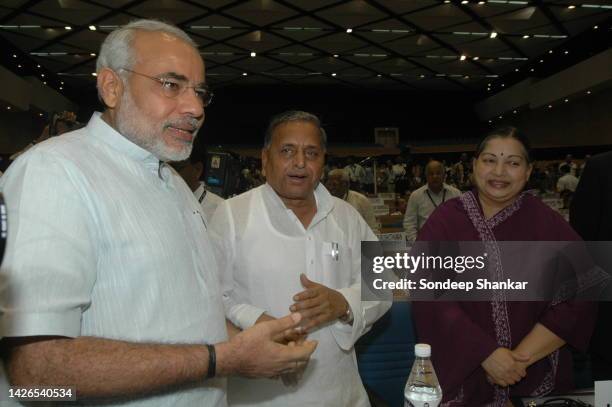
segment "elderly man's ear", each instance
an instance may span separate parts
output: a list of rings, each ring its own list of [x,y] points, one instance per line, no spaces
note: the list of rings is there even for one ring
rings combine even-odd
[[[99,93],[105,105],[109,108],[115,108],[120,100],[124,90],[124,86],[123,82],[117,73],[108,68],[103,68],[97,75],[97,86],[99,90]]]

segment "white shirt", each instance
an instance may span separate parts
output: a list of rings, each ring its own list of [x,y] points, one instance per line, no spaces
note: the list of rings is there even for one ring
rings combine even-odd
[[[351,182],[355,183],[356,182],[363,182],[366,175],[364,169],[361,165],[357,164],[353,164],[351,165],[347,165],[344,169],[348,174]]]
[[[194,195],[200,204],[202,208],[207,223],[210,221],[217,207],[224,199],[218,195],[208,190],[205,183],[200,181],[200,186],[194,191]]]
[[[199,205],[191,191],[175,171],[164,165],[158,175],[159,161],[147,151],[130,142],[102,120],[99,113],[95,113],[86,127],[36,145],[17,159],[0,181],[0,190],[5,195],[10,223],[7,250],[0,274],[0,281],[9,282],[0,286],[0,336],[56,335],[70,337],[89,336],[143,343],[199,344],[225,341],[227,336],[215,261]],[[225,379],[216,379],[190,388],[114,404],[128,406],[225,406]],[[5,384],[0,376],[0,394],[6,394]]]
[[[297,387],[285,387],[280,380],[266,380],[231,379],[228,388],[228,399],[231,406],[304,406],[355,407],[370,406],[359,376],[353,345],[389,307],[391,303],[361,302],[360,253],[362,240],[376,240],[375,236],[355,209],[345,202],[332,196],[321,183],[314,192],[318,210],[308,228],[304,227],[292,210],[288,209],[269,184],[265,184],[220,204],[211,224],[211,229],[220,270],[227,316],[235,324],[243,328],[250,327],[264,311],[275,318],[288,314],[293,295],[304,290],[298,276],[304,272],[309,279],[337,290],[347,299],[354,316],[353,326],[338,321],[319,328],[309,335],[309,339],[318,340],[318,345]],[[338,254],[334,256],[334,247]]]
[[[360,193],[355,191],[349,190],[346,195],[344,199],[347,202],[356,209],[366,222],[371,229],[376,233],[378,230],[378,225],[374,213],[373,207],[371,203],[367,197]]]
[[[400,178],[406,174],[406,168],[401,164],[394,164],[391,169],[391,171],[393,175],[394,180]]]
[[[566,190],[573,192],[575,191],[579,182],[579,179],[570,173],[567,173],[559,178],[557,185],[557,191],[562,192]]]
[[[410,242],[415,241],[418,232],[431,214],[440,204],[450,199],[460,196],[461,192],[454,187],[444,183],[442,190],[437,194],[430,190],[427,184],[411,193],[408,201],[403,224],[407,239]]]

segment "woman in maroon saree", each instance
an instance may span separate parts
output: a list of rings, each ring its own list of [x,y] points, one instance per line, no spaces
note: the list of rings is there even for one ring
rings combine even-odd
[[[509,398],[513,396],[534,396],[566,391],[573,387],[570,347],[585,351],[594,325],[596,309],[591,302],[563,302],[556,304],[537,302],[510,302],[495,296],[490,302],[413,302],[413,312],[419,341],[432,344],[432,359],[444,393],[443,406],[510,406]],[[474,177],[475,189],[445,203],[436,209],[419,233],[417,241],[482,241],[495,248],[497,241],[572,241],[580,239],[564,219],[534,196],[522,191],[532,171],[528,141],[513,128],[505,128],[491,134],[480,144],[474,160]]]

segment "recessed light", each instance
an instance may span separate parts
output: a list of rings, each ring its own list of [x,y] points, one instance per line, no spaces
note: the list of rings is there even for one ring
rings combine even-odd
[[[502,119],[504,117],[501,115],[500,114],[499,119]]]
[[[39,113],[39,116],[42,117],[44,115],[41,113]]]
[[[461,55],[459,59],[461,60],[459,61],[463,61],[466,60],[467,57],[465,55]]]
[[[549,54],[553,54],[553,50],[549,50],[548,54],[549,52]]]
[[[17,58],[17,55],[15,54],[13,54],[13,58]]]
[[[484,5],[485,3],[485,1],[479,1],[478,4],[480,5]]]
[[[566,98],[564,101],[565,103],[569,102],[569,99]]]
[[[381,77],[382,75],[381,74],[377,74],[377,77]]]
[[[538,61],[541,63],[542,63],[545,61],[542,59]]]
[[[534,68],[531,68],[530,71],[533,72],[534,72]]]
[[[64,85],[64,83],[65,82],[61,81],[61,85]]]
[[[531,37],[528,35],[523,35],[522,39],[523,37],[523,39],[527,39]]]
[[[92,72],[91,75],[95,77],[97,76],[97,73],[96,72]]]
[[[45,85],[48,83],[45,81],[42,83]]]
[[[515,72],[519,72],[519,68],[515,68]]]
[[[94,53],[90,53],[90,56],[94,57],[97,55]]]
[[[495,38],[496,38],[498,34],[496,33],[498,32],[492,31],[490,34],[490,38],[494,39]]]
[[[450,3],[450,0],[444,0],[445,5],[446,4]]]
[[[550,110],[553,106],[552,105],[548,105],[548,107]]]
[[[337,75],[336,73],[332,73],[331,76],[334,77]]]
[[[60,85],[59,90],[63,90],[63,86],[62,88]]]
[[[41,64],[40,66],[38,63],[37,68],[41,68]]]
[[[504,85],[502,82],[501,87],[505,87],[505,83]]]
[[[474,59],[473,60],[475,61],[479,60],[479,57],[477,56],[472,58]]]
[[[65,26],[65,28],[64,26],[65,30],[72,30],[72,27],[70,26]]]
[[[516,114],[517,114],[517,110],[514,110],[513,113]]]
[[[564,51],[565,56],[566,55],[570,52],[566,50],[567,51]]]
[[[576,6],[574,5],[569,5],[567,8],[571,10],[571,9],[575,9]]]
[[[338,58],[340,56],[338,54],[334,54],[333,56],[334,58]]]
[[[591,93],[590,89],[588,92],[587,90],[587,95],[590,95]]]
[[[41,74],[41,78],[42,76],[44,79],[45,75],[46,74]]]
[[[7,106],[7,110],[11,110],[11,106]]]
[[[465,75],[464,78],[465,79],[470,79],[470,76],[469,75]]]
[[[462,4],[468,4],[468,0],[462,0],[461,3]]]
[[[352,31],[352,28],[347,28],[346,31],[346,33],[350,33],[348,34],[352,33],[353,29]]]
[[[94,25],[90,25],[89,28],[89,30],[94,31],[96,30],[96,26]]]
[[[487,121],[491,124],[492,122],[492,120]]]
[[[256,57],[257,53],[256,55],[256,52],[251,52],[250,55],[252,57]]]
[[[425,78],[425,76],[426,75],[422,74],[421,73],[420,78]]]
[[[592,28],[596,30],[599,28],[598,25],[596,25]]]
[[[249,74],[245,72],[244,73],[243,71],[242,76],[246,76]]]
[[[16,66],[19,68],[23,67],[19,64],[19,65]]]

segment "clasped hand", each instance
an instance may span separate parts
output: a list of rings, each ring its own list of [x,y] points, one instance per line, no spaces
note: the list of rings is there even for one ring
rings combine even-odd
[[[481,364],[487,374],[487,378],[492,384],[496,384],[500,386],[505,387],[516,384],[526,376],[526,370],[530,357],[523,353],[501,347],[497,349],[486,359]]]

